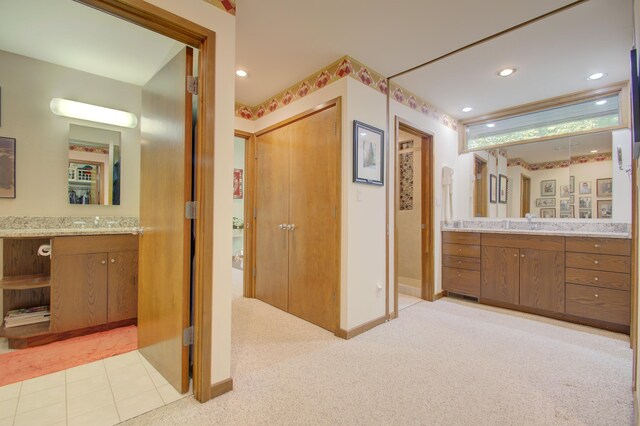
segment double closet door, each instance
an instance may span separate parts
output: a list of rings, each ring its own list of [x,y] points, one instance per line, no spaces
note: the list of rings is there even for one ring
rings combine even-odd
[[[331,331],[335,331],[338,324],[338,305],[340,249],[339,245],[340,141],[338,119],[339,107],[333,105],[296,121],[263,134],[257,137],[256,212],[256,263],[255,294],[258,299]]]

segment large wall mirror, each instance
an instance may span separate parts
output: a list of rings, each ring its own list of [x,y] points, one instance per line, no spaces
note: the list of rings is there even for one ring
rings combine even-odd
[[[121,174],[120,142],[121,138],[120,132],[92,127],[70,124],[68,147],[68,168],[67,175],[69,204],[88,205],[120,205]]]

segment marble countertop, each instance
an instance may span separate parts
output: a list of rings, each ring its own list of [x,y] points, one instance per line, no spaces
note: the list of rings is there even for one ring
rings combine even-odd
[[[50,216],[0,216],[0,238],[52,237],[59,236],[94,235],[137,234],[138,222],[138,217],[116,216],[62,216],[58,217]]]
[[[482,228],[466,228],[442,227],[442,231],[453,232],[470,232],[493,233],[515,234],[538,235],[563,236],[592,237],[610,238],[631,239],[630,233],[620,232],[573,231],[564,230],[566,231],[531,229],[504,229]]]
[[[37,237],[75,236],[88,235],[106,235],[129,234],[137,234],[137,228],[131,228],[114,227],[110,228],[64,228],[42,229],[0,229],[0,238],[14,238]]]

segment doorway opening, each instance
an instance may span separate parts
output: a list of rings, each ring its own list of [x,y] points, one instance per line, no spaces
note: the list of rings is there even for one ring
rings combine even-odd
[[[520,217],[524,218],[528,214],[530,213],[531,205],[530,201],[531,197],[531,178],[523,174],[521,177],[521,208],[521,212]]]
[[[234,140],[233,177],[233,212],[232,235],[232,272],[233,294],[234,298],[244,296],[244,287],[245,275],[247,272],[246,254],[247,230],[250,226],[250,215],[245,215],[247,204],[247,174],[246,159],[250,136],[236,133]]]
[[[424,300],[434,301],[433,262],[433,136],[397,119],[396,132],[396,167],[395,232],[395,283],[394,287],[396,316],[400,310]]]
[[[474,196],[473,211],[473,217],[488,217],[488,188],[489,187],[487,177],[487,161],[474,154],[474,183],[473,192]]]

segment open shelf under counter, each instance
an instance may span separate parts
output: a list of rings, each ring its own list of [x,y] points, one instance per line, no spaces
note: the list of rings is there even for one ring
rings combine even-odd
[[[30,324],[7,328],[4,323],[0,329],[0,337],[11,339],[21,339],[43,335],[50,334],[50,320],[45,322],[36,323],[34,324]]]
[[[51,286],[51,277],[47,274],[36,274],[32,275],[24,275],[5,277],[0,279],[0,289],[11,290],[24,290],[40,288],[46,288]]]

